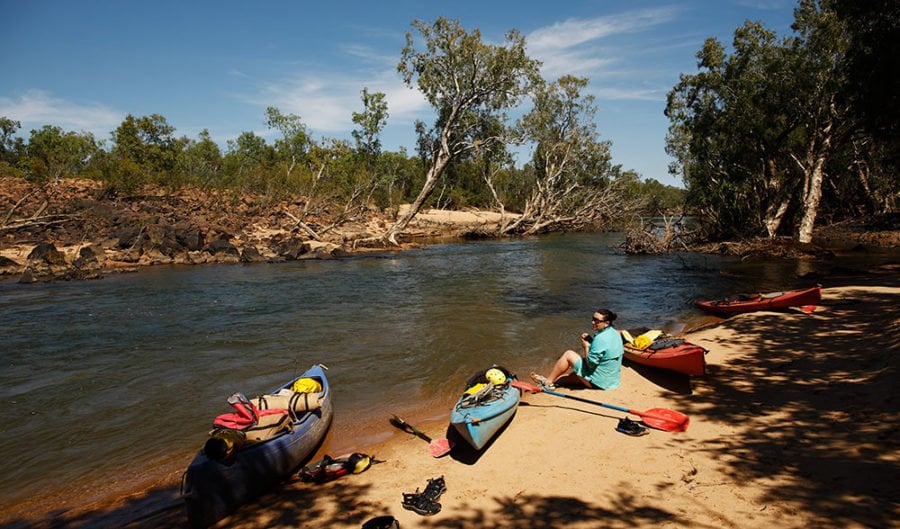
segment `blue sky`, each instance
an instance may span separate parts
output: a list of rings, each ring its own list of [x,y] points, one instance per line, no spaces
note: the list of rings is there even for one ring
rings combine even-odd
[[[72,131],[88,131],[105,141],[126,115],[162,114],[180,135],[195,138],[205,128],[221,146],[245,131],[252,131],[272,142],[275,134],[264,126],[264,111],[269,105],[300,117],[316,138],[351,138],[351,113],[361,111],[361,89],[386,93],[390,116],[382,137],[385,149],[414,151],[414,120],[433,121],[433,111],[416,91],[405,86],[395,69],[413,18],[430,22],[439,16],[456,19],[467,29],[479,28],[485,41],[500,43],[506,31],[515,28],[527,38],[529,55],[543,62],[542,74],[551,81],[566,73],[588,78],[598,107],[597,124],[602,139],[612,141],[613,162],[670,185],[681,185],[680,178],[667,175],[665,99],[681,73],[696,73],[696,53],[708,36],[730,44],[734,30],[748,20],[759,20],[783,37],[789,34],[796,0],[644,1],[640,0],[522,1],[292,1],[86,0],[82,1],[0,0],[0,115],[22,122],[21,136],[48,123]]]

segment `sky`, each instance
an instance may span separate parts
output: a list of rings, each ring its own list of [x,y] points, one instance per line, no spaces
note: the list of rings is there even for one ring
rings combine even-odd
[[[541,75],[550,82],[567,73],[589,79],[587,91],[596,98],[599,139],[611,142],[613,163],[665,184],[683,187],[680,176],[668,175],[665,138],[669,123],[664,114],[667,93],[677,84],[680,75],[697,73],[696,54],[710,36],[730,46],[734,31],[747,20],[760,21],[780,36],[789,36],[796,0],[601,0],[553,1],[459,0],[451,2],[418,1],[154,0],[0,0],[0,115],[22,123],[19,135],[27,139],[32,130],[51,124],[67,131],[89,132],[106,141],[126,116],[162,115],[178,135],[196,139],[204,128],[221,147],[248,130],[274,143],[277,133],[265,127],[265,109],[270,106],[300,117],[318,142],[327,137],[352,141],[352,113],[362,111],[361,90],[385,93],[390,117],[381,137],[384,150],[415,152],[415,120],[433,123],[435,112],[415,89],[407,86],[396,71],[407,32],[414,32],[412,20],[431,22],[440,17],[455,19],[468,31],[478,29],[486,43],[501,44],[507,31],[514,28],[525,36],[529,56],[542,61]]]

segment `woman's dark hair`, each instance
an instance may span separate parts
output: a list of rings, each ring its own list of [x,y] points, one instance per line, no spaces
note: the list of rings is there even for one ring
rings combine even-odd
[[[617,315],[613,312],[604,308],[596,310],[596,313],[601,314],[605,320],[611,323],[617,319]]]

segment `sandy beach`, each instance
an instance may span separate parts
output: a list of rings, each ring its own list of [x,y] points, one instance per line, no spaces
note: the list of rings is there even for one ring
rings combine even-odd
[[[631,437],[614,430],[621,412],[547,394],[526,394],[510,425],[480,454],[461,448],[442,458],[432,458],[424,441],[399,431],[384,444],[358,448],[381,460],[365,472],[320,485],[292,480],[215,525],[224,528],[357,528],[373,516],[393,514],[403,528],[599,528],[666,527],[719,528],[898,527],[900,504],[897,371],[900,336],[898,268],[888,266],[851,281],[846,286],[824,289],[822,303],[815,312],[763,312],[736,316],[685,336],[708,349],[708,375],[692,378],[625,364],[620,388],[612,391],[560,389],[567,394],[638,410],[665,407],[688,415],[692,423],[683,434],[654,430],[647,436]],[[67,512],[35,523],[33,527],[187,527],[187,521],[177,501],[177,489],[170,484],[87,512]],[[426,517],[401,508],[401,494],[425,487],[428,478],[445,477],[448,491],[440,498],[441,513]],[[416,425],[436,439],[447,435],[447,421]]]

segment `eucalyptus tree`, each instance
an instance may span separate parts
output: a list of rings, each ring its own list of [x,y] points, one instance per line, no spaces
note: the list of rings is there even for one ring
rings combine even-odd
[[[275,160],[275,150],[266,143],[265,139],[250,131],[244,131],[236,139],[227,141],[226,153],[223,161],[224,177],[232,183],[239,185],[248,185],[253,188],[264,189],[265,185],[264,181]]]
[[[183,139],[175,138],[175,128],[167,123],[166,119],[162,115],[154,114],[137,118],[129,114],[112,134],[113,144],[112,153],[114,157],[131,162],[144,177],[152,177],[161,180],[174,173],[177,157],[183,146]]]
[[[572,76],[563,76],[558,81],[535,90],[533,109],[522,119],[521,128],[523,135],[536,144],[532,160],[534,172],[530,195],[520,216],[503,229],[503,233],[521,233],[530,234],[565,229],[582,229],[623,214],[633,205],[624,200],[625,196],[616,181],[611,178],[615,170],[611,163],[610,142],[600,140],[595,120],[597,110],[593,96],[584,93],[589,80]]]
[[[57,181],[62,177],[79,175],[87,166],[100,149],[100,145],[89,132],[80,133],[63,131],[59,126],[46,125],[40,129],[32,130],[27,144],[24,163],[28,176],[35,180],[43,180],[52,179]]]
[[[798,58],[794,70],[795,76],[800,82],[795,110],[800,114],[800,125],[803,137],[792,157],[802,172],[803,177],[801,194],[802,214],[798,231],[798,242],[810,243],[825,183],[827,177],[826,166],[856,127],[859,120],[850,111],[849,103],[843,96],[847,83],[844,59],[848,53],[849,40],[845,25],[836,15],[834,11],[822,5],[817,0],[801,0],[795,12],[795,22],[792,27],[799,34],[793,42],[793,50]],[[832,179],[839,176],[831,174]]]
[[[185,140],[185,147],[179,155],[177,161],[179,170],[190,182],[206,186],[217,184],[223,165],[223,158],[220,148],[212,139],[208,130],[204,128],[199,135],[198,140]]]
[[[786,48],[773,33],[758,23],[747,22],[735,31],[732,56],[726,55],[724,47],[717,39],[707,39],[697,56],[699,73],[692,75],[682,75],[679,84],[669,93],[666,114],[671,121],[667,141],[667,151],[676,159],[669,171],[681,175],[688,188],[688,202],[714,224],[720,236],[739,236],[765,229],[771,236],[775,236],[796,188],[796,179],[789,176],[786,142],[797,127],[797,118],[790,114],[791,77]]]
[[[352,121],[359,127],[351,132],[355,141],[357,154],[363,163],[364,171],[360,174],[361,178],[352,186],[351,194],[355,200],[362,199],[359,207],[366,207],[381,182],[381,176],[378,169],[382,148],[380,135],[386,125],[389,115],[384,93],[377,92],[371,93],[365,88],[361,91],[362,112],[352,112]]]
[[[4,116],[0,116],[0,167],[4,164],[11,167],[16,165],[25,148],[24,141],[22,138],[16,136],[16,132],[21,128],[21,123]]]
[[[440,17],[430,24],[415,19],[412,24],[424,39],[420,48],[409,31],[406,36],[406,45],[402,51],[398,70],[408,86],[417,88],[436,112],[434,124],[429,128],[422,122],[417,123],[420,152],[428,162],[423,186],[408,210],[381,237],[395,244],[397,235],[405,228],[431,194],[449,164],[459,155],[508,140],[505,127],[498,129],[492,125],[499,121],[505,121],[509,110],[514,107],[539,79],[538,71],[539,63],[526,55],[524,36],[515,30],[508,31],[503,44],[488,44],[483,41],[479,30],[466,31],[457,21]]]
[[[279,161],[284,164],[285,176],[285,181],[290,181],[293,171],[302,162],[312,143],[306,127],[299,116],[292,114],[284,114],[278,109],[274,107],[266,107],[266,124],[268,128],[278,130],[282,137],[276,140],[274,150]]]
[[[389,118],[388,107],[384,93],[378,92],[370,93],[366,87],[361,92],[361,99],[363,106],[362,112],[352,112],[352,121],[359,127],[351,132],[356,144],[357,151],[364,157],[367,165],[371,165],[381,152],[382,146],[380,136]]]
[[[826,176],[826,163],[854,125],[840,97],[845,78],[840,65],[846,46],[845,34],[833,13],[812,0],[801,0],[795,14],[795,36],[781,40],[757,23],[747,23],[735,32],[734,53],[728,56],[716,39],[708,39],[698,54],[698,74],[684,75],[669,94],[666,114],[671,121],[666,149],[676,160],[670,171],[681,174],[688,188],[688,201],[710,220],[718,236],[747,236],[764,232],[774,238],[790,211],[796,212],[795,230],[799,242],[810,242]]]
[[[900,50],[900,3],[895,0],[831,0],[830,3],[838,17],[843,20],[850,40],[846,62],[848,74],[848,99],[861,119],[861,125],[875,142],[879,143],[878,149],[885,151],[885,161],[889,166],[884,171],[894,175],[893,188],[898,188],[897,173],[900,168],[900,115]]]

